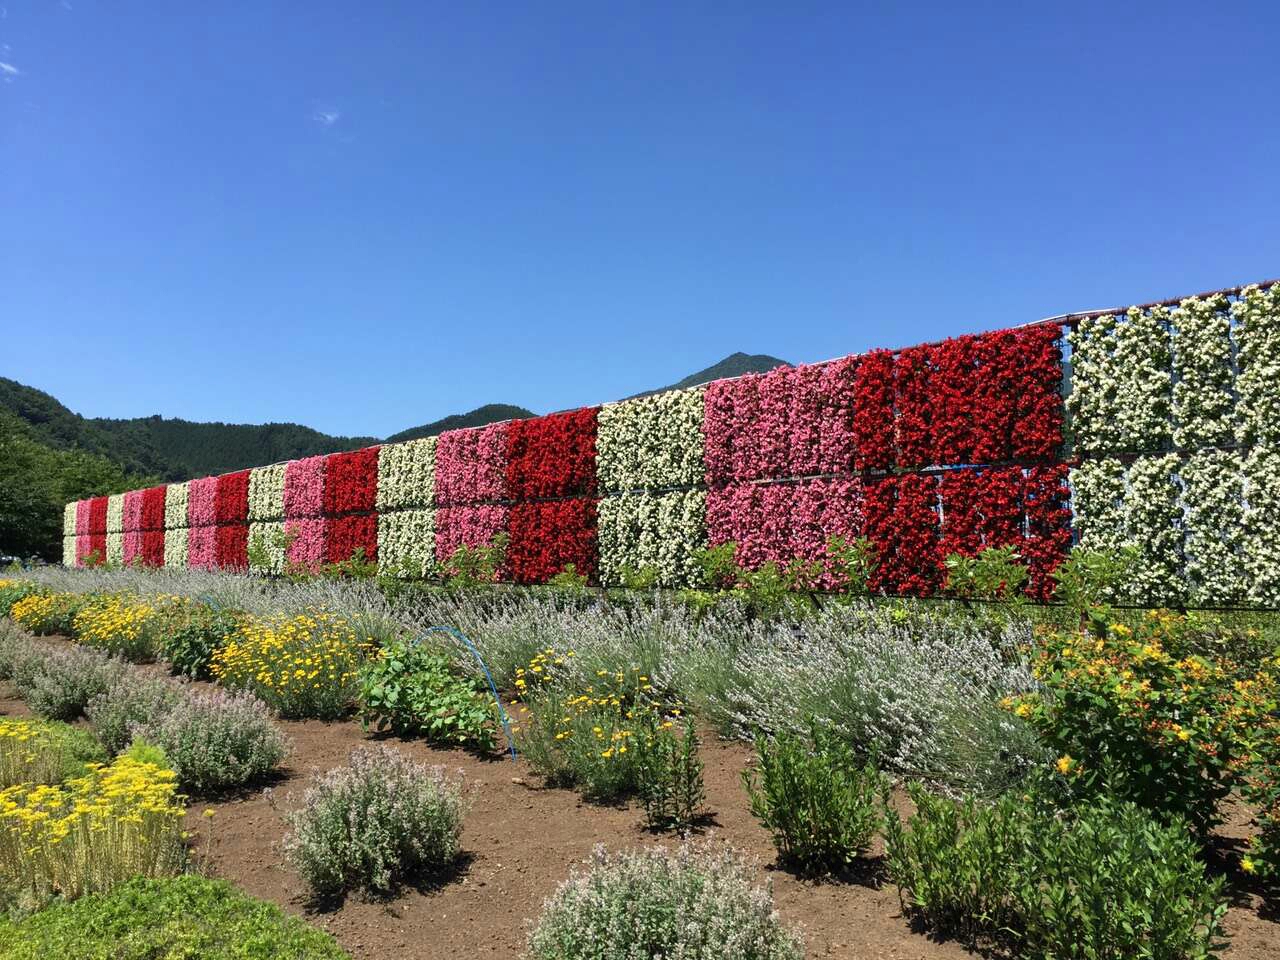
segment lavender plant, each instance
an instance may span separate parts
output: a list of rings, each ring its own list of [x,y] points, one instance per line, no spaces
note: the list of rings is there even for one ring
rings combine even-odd
[[[448,868],[459,856],[462,819],[467,805],[463,795],[461,777],[450,778],[441,767],[427,767],[386,746],[356,747],[347,764],[320,775],[306,792],[301,807],[287,817],[291,830],[285,841],[285,852],[317,899],[329,899],[357,889],[374,896],[389,896],[405,883],[430,876]]]

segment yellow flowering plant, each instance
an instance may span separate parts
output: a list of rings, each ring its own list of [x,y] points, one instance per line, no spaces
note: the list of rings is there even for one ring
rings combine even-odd
[[[39,585],[31,581],[9,578],[0,578],[0,615],[8,615],[13,605],[18,601],[29,595],[44,591]]]
[[[566,662],[574,656],[573,651],[559,652],[551,646],[539,652],[526,667],[516,669],[515,684],[522,700],[518,737],[523,755],[550,784],[578,787],[586,799],[606,802],[634,792],[642,785],[644,757],[659,735],[671,730],[681,712],[678,707],[665,703],[639,666],[616,670],[599,670],[593,683],[581,688],[573,682]]]
[[[1274,691],[1274,682],[1262,675],[1242,677],[1242,669],[1228,660],[1186,652],[1184,640],[1185,617],[1153,610],[1132,626],[1113,622],[1099,636],[1070,633],[1044,633],[1033,666],[1041,691],[1004,701],[1003,706],[1028,722],[1056,753],[1057,772],[1075,793],[1106,792],[1161,813],[1182,816],[1202,836],[1220,819],[1219,807],[1250,761],[1247,732],[1265,722],[1267,689]]]
[[[90,733],[60,722],[4,717],[0,719],[0,789],[23,783],[52,784],[83,773],[87,762],[104,759],[106,754]]]
[[[180,598],[171,596],[143,597],[126,593],[95,595],[88,598],[73,618],[73,633],[78,642],[136,663],[153,661],[161,651],[170,610],[182,602]]]
[[[362,636],[346,618],[322,611],[264,619],[246,618],[213,655],[210,669],[215,680],[231,688],[250,690],[284,718],[335,719],[350,711],[359,691],[359,668],[376,648],[372,637]]]
[[[0,875],[37,901],[55,894],[71,899],[87,893],[104,891],[133,877],[174,876],[183,870],[187,859],[182,823],[184,810],[176,790],[176,774],[157,765],[121,756],[110,765],[91,764],[86,774],[57,785],[25,783],[0,790]]]
[[[73,635],[73,618],[87,600],[81,594],[39,591],[25,595],[12,604],[8,615],[17,623],[34,633],[41,635],[56,634]]]

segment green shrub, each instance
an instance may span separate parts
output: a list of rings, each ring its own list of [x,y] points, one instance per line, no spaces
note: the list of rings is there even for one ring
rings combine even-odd
[[[689,960],[801,960],[804,954],[799,936],[780,924],[769,890],[753,886],[741,859],[729,848],[683,845],[673,852],[660,848],[609,855],[598,845],[589,861],[550,897],[529,939],[530,960],[630,960],[634,958],[667,957]]]
[[[817,875],[840,871],[868,849],[880,822],[879,798],[883,781],[873,764],[860,764],[849,746],[816,724],[811,724],[810,740],[784,733],[771,741],[761,736],[756,741],[758,771],[743,771],[743,781],[750,798],[752,813],[770,830],[781,860],[808,874]]]
[[[947,555],[945,562],[947,572],[946,591],[952,595],[966,599],[1001,600],[1015,603],[1024,599],[1023,589],[1028,579],[1028,570],[1013,546],[986,547],[973,557],[956,554]]]
[[[0,922],[0,955],[7,960],[45,960],[51,956],[65,960],[178,960],[183,957],[204,960],[350,960],[329,935],[285,915],[278,907],[249,897],[225,882],[193,876],[161,880],[133,880],[105,894],[84,896],[72,903],[60,903],[18,922]]]
[[[885,841],[888,873],[898,887],[905,909],[916,914],[937,929],[972,937],[985,930],[1001,930],[1016,921],[1010,899],[1011,883],[1031,831],[1028,805],[1010,793],[989,805],[971,796],[955,799],[934,795],[917,783],[908,784],[908,795],[917,810],[906,824],[886,801]]]
[[[886,843],[889,872],[907,909],[938,929],[1008,941],[1021,956],[1085,959],[1142,957],[1169,960],[1215,956],[1222,933],[1222,878],[1207,879],[1197,846],[1182,823],[1165,824],[1135,804],[1105,798],[1061,813],[1028,797],[1007,796],[989,806],[970,798],[952,799],[932,796],[915,784],[909,789],[917,811],[906,824],[891,810],[887,816]]]
[[[306,792],[302,806],[287,817],[291,829],[284,850],[316,897],[325,900],[358,888],[378,896],[389,895],[404,883],[440,875],[455,862],[460,850],[460,835],[465,806],[461,781],[448,778],[441,767],[428,768],[385,746],[355,748],[347,766],[332,769],[317,778]]]
[[[11,679],[20,696],[37,715],[49,719],[69,721],[82,715],[89,702],[104,691],[124,674],[127,668],[123,662],[93,651],[71,646],[58,648],[33,645],[29,656],[16,663]]]
[[[687,829],[696,821],[705,800],[703,765],[699,757],[699,742],[692,717],[686,717],[682,736],[675,734],[673,721],[655,722],[646,735],[639,768],[639,787],[645,810],[647,824],[652,829]]]
[[[219,608],[215,609],[202,603],[186,603],[177,607],[169,614],[160,643],[162,656],[168,661],[173,672],[193,679],[210,680],[210,664],[215,650],[224,645],[229,637],[235,633],[244,617],[238,612]]]
[[[8,616],[11,608],[16,602],[32,594],[44,592],[44,588],[31,581],[0,577],[0,616]]]
[[[92,730],[105,749],[113,755],[121,752],[133,741],[138,729],[172,709],[181,698],[182,693],[175,685],[159,677],[141,676],[133,671],[122,675],[88,703],[85,709],[85,716]]]
[[[378,655],[361,666],[358,677],[359,691],[357,697],[361,719],[366,729],[371,725],[380,732],[389,731],[400,736],[419,736],[438,742],[471,746],[487,751],[495,745],[491,700],[477,692],[474,681],[456,676],[448,656],[411,642],[398,640],[383,647]]]
[[[33,633],[40,635],[61,635],[69,637],[74,636],[74,617],[91,600],[90,596],[72,593],[54,593],[42,589],[31,592],[12,604],[9,611],[10,617]]]

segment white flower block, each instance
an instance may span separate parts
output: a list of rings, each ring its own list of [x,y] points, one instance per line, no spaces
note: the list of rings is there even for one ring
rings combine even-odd
[[[188,512],[189,482],[168,484],[165,493],[165,530],[184,529],[188,526]],[[185,546],[184,549],[184,559],[181,565],[185,567]],[[166,567],[170,565],[166,560]]]
[[[1245,505],[1243,516],[1244,565],[1249,600],[1254,604],[1280,609],[1280,451],[1259,447],[1250,452],[1243,460],[1243,494]]]
[[[250,521],[248,533],[249,553],[249,566],[252,571],[262,573],[279,574],[283,572],[286,561],[286,550],[285,525],[283,520]],[[281,471],[281,510],[282,508],[283,471]]]
[[[598,524],[601,582],[606,585],[620,585],[624,569],[640,570],[651,567],[657,573],[657,585],[670,588],[696,586],[701,572],[693,554],[706,546],[705,493],[699,490],[652,494],[630,494],[605,497],[599,503]]]
[[[63,536],[62,564],[67,567],[76,567],[76,536]]]
[[[77,502],[65,504],[64,511],[63,537],[74,537],[76,534],[77,510]]]
[[[433,506],[435,489],[435,470],[436,436],[381,446],[378,455],[377,507],[379,511],[392,511],[410,508],[428,508]]]
[[[1127,452],[1157,450],[1171,440],[1172,362],[1168,310],[1159,307],[1147,312],[1131,307],[1123,317],[1112,315],[1083,319],[1067,338],[1071,346],[1071,387],[1067,402],[1078,452]]]
[[[187,527],[183,526],[164,530],[164,567],[174,569],[185,569],[188,564],[188,547],[189,531]]]
[[[123,532],[123,520],[124,494],[116,494],[108,497],[106,516],[106,530],[108,534]],[[111,549],[109,541],[108,546],[108,561],[110,561],[110,553]]]
[[[284,491],[286,464],[281,463],[252,469],[249,474],[248,505],[248,521],[275,521],[284,519]]]
[[[1071,469],[1069,482],[1072,490],[1073,514],[1079,545],[1086,550],[1114,550],[1125,543],[1124,523],[1125,467],[1118,459],[1087,460]]]
[[[1187,450],[1230,444],[1234,437],[1234,377],[1232,364],[1231,319],[1226,297],[1219,295],[1203,300],[1193,298],[1183,300],[1174,315],[1174,368],[1176,382],[1173,388],[1174,442],[1177,447]]]
[[[1186,600],[1183,560],[1182,514],[1178,481],[1179,459],[1175,454],[1139,458],[1130,465],[1126,473],[1126,493],[1124,505],[1126,541],[1139,549],[1140,558],[1129,588],[1131,601],[1148,606],[1180,604]]]
[[[1184,492],[1186,539],[1185,546],[1185,571],[1191,604],[1203,606],[1231,605],[1244,601],[1246,593],[1244,512],[1242,463],[1238,454],[1222,451],[1202,451],[1191,456],[1181,467]]]
[[[411,509],[378,513],[378,563],[380,571],[411,578],[422,578],[435,562],[435,511],[431,509]]]
[[[1280,286],[1273,286],[1264,292],[1253,286],[1245,289],[1231,308],[1237,327],[1239,375],[1237,379],[1238,438],[1241,443],[1280,446]]]
[[[603,493],[661,489],[702,485],[705,474],[702,431],[704,389],[699,387],[686,390],[673,391],[602,406],[598,416],[597,469],[600,489]]]
[[[116,565],[123,565],[123,543],[124,535],[122,531],[115,531],[108,529],[106,536],[106,547],[105,560],[107,564]]]

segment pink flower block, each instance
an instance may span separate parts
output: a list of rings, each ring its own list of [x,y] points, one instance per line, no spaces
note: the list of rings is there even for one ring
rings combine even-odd
[[[217,477],[206,477],[190,481],[188,492],[188,525],[193,528],[199,526],[212,526],[216,521],[216,499]],[[196,566],[193,562],[189,566]]]
[[[823,365],[819,369],[819,385],[814,398],[806,381],[812,368],[800,368],[802,386],[797,391],[797,403],[802,409],[791,417],[796,437],[806,436],[807,423],[817,420],[819,434],[816,473],[831,474],[845,474],[855,470],[854,391],[858,362],[855,357],[846,357]],[[793,467],[809,464],[808,455],[797,453],[793,448]]]
[[[508,423],[502,422],[479,428],[448,431],[439,436],[436,452],[436,503],[444,506],[504,500],[507,495],[506,477]]]
[[[318,518],[323,516],[325,475],[327,456],[321,455],[289,462],[286,467],[284,494],[284,512],[286,518]]]
[[[126,565],[142,561],[144,554],[144,539],[142,531],[126,528],[123,533],[123,561]],[[126,497],[126,511],[128,506],[128,501]]]
[[[92,551],[92,539],[88,533],[76,535],[76,566],[84,566],[86,560]],[[87,515],[88,511],[87,506],[87,501],[81,501],[86,506],[83,512]],[[78,512],[77,523],[79,524],[80,517]]]
[[[288,562],[309,569],[315,569],[325,562],[327,542],[327,521],[321,518],[294,518],[285,521],[285,533],[293,536],[287,555]]]
[[[211,570],[216,569],[217,559],[217,529],[213,524],[190,527],[188,537],[188,568]],[[210,498],[210,509],[212,509],[212,498]],[[196,482],[192,481],[192,489]]]
[[[854,479],[815,479],[793,485],[791,506],[790,544],[793,557],[809,562],[819,561],[824,563],[822,586],[833,589],[842,586],[833,570],[827,547],[828,539],[836,535],[850,543],[862,535],[864,523],[863,494],[861,481]]]
[[[83,536],[86,537],[90,534],[90,518],[91,510],[89,500],[85,499],[77,502],[75,533],[79,537]]]
[[[144,495],[143,490],[135,490],[124,493],[122,517],[122,530],[126,532],[142,530],[142,518]],[[124,562],[128,562],[127,555]]]
[[[495,536],[508,530],[509,508],[504,505],[455,506],[440,508],[436,514],[436,558],[443,562],[460,546],[477,547],[489,545]]]
[[[715,381],[707,385],[704,395],[704,413],[703,426],[706,481],[710,487],[744,480],[758,479],[760,475],[755,468],[758,461],[758,434],[755,427],[759,400],[757,387],[758,375]]]

